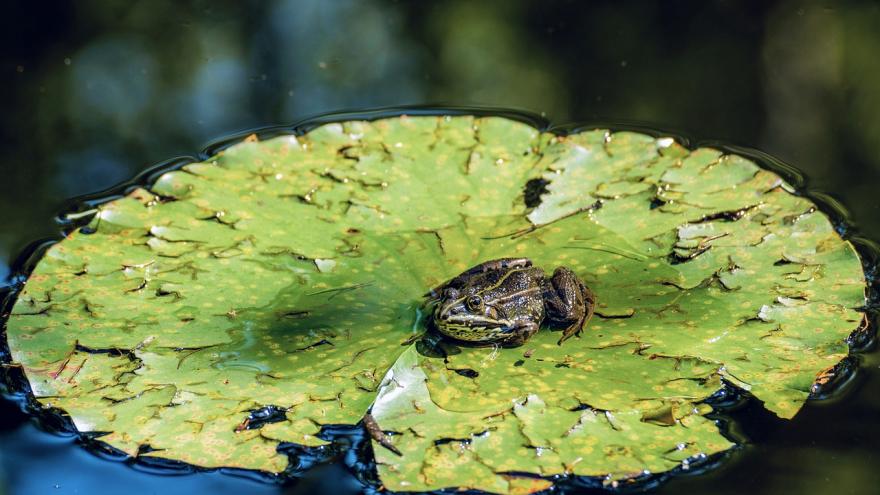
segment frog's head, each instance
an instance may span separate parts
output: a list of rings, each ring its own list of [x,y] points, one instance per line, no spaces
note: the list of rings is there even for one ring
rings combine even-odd
[[[433,315],[437,330],[443,334],[459,340],[479,342],[495,340],[509,331],[513,322],[505,317],[487,298],[485,292],[473,287],[468,287],[463,290],[448,288],[441,294]]]

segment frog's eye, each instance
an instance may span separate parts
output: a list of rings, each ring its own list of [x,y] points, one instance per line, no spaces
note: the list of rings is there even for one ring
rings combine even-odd
[[[466,303],[467,308],[472,311],[477,311],[482,307],[483,303],[482,298],[478,295],[472,295],[467,298]]]

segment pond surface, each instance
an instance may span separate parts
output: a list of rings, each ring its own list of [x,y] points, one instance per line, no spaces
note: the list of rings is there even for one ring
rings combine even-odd
[[[326,2],[314,1],[152,3],[133,6],[123,2],[95,1],[55,7],[49,15],[28,4],[11,9],[6,18],[2,56],[8,99],[2,122],[0,205],[0,274],[5,276],[12,259],[31,240],[54,235],[58,229],[50,220],[66,198],[107,188],[164,158],[195,151],[216,137],[265,124],[291,122],[316,113],[343,109],[439,102],[526,108],[559,123],[636,121],[701,138],[760,148],[806,171],[813,187],[830,192],[849,208],[865,236],[880,239],[880,204],[875,191],[880,179],[880,64],[879,7],[862,2],[838,2],[831,8],[809,7],[791,2],[770,2],[748,9],[713,1],[692,10],[678,3],[661,7],[612,2],[560,3],[542,7],[524,2],[446,2],[427,7],[411,2]],[[863,493],[880,482],[877,447],[880,443],[880,356],[866,352],[857,375],[834,400],[810,403],[792,422],[782,422],[753,407],[738,413],[740,430],[750,441],[712,472],[675,478],[661,487],[659,493]],[[357,493],[363,489],[344,467],[345,460],[309,471],[301,482],[283,487],[232,473],[160,474],[147,468],[107,459],[82,447],[75,437],[51,434],[36,425],[13,400],[0,401],[0,493],[114,493],[125,487],[132,493]]]

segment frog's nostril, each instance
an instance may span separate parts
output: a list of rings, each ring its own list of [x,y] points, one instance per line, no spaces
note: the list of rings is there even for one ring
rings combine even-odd
[[[440,310],[439,315],[441,319],[445,319],[457,313],[454,306],[450,305],[448,306],[442,307]]]

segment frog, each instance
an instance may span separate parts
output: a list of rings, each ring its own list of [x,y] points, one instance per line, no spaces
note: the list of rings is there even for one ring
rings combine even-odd
[[[569,267],[558,266],[550,277],[528,258],[499,258],[479,263],[431,290],[425,295],[434,305],[431,315],[432,327],[441,334],[454,340],[475,345],[499,345],[505,347],[521,346],[538,331],[544,322],[553,327],[562,327],[562,334],[558,342],[559,346],[573,336],[578,335],[593,316],[597,297]]]

